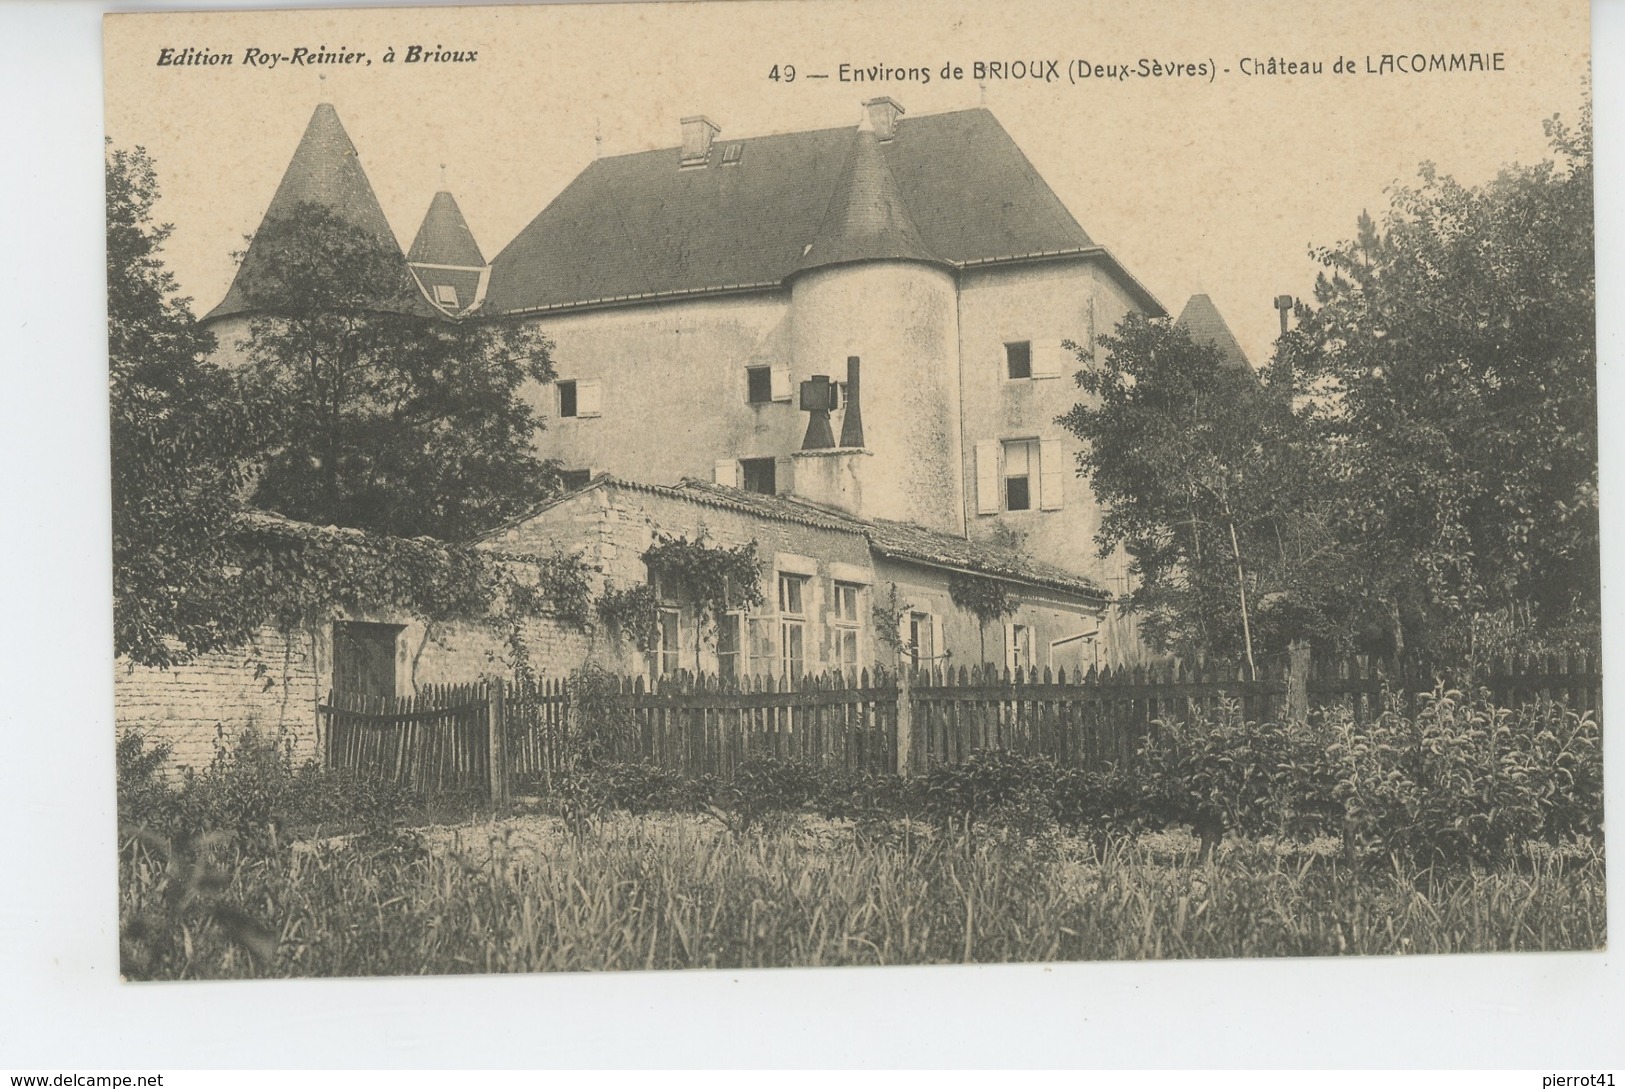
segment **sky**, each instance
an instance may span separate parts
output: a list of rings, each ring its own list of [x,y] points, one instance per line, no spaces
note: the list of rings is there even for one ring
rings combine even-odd
[[[106,25],[106,132],[116,145],[144,145],[157,161],[164,197],[158,215],[176,225],[167,260],[201,314],[223,297],[244,235],[254,231],[316,103],[334,103],[403,247],[445,178],[489,259],[595,157],[676,145],[681,116],[704,113],[729,137],[856,124],[864,98],[888,93],[911,115],[987,105],[1097,244],[1104,244],[1173,314],[1197,291],[1211,295],[1256,365],[1266,361],[1279,328],[1274,296],[1310,294],[1317,268],[1308,251],[1351,237],[1358,213],[1386,209],[1390,185],[1413,180],[1424,159],[1468,183],[1485,181],[1506,161],[1535,162],[1546,154],[1541,118],[1578,112],[1589,67],[1588,7],[1571,1],[1542,5],[1538,26],[1525,4],[1235,2],[1198,8],[1182,3],[883,3],[806,0],[795,2],[276,12],[111,16]],[[1502,53],[1502,71],[1367,74],[1384,54]],[[367,53],[373,64],[244,67],[245,50],[287,54],[297,47]],[[1141,61],[1209,65],[1210,75],[1075,79],[1078,64],[1139,68]],[[1054,63],[1059,80],[974,78],[976,61]],[[931,81],[842,82],[840,65],[929,69]],[[156,66],[163,47],[233,54],[234,66]],[[1320,75],[1243,75],[1272,59],[1323,64]],[[478,53],[474,62],[403,62],[409,46]],[[945,63],[963,69],[963,79],[941,79]],[[1340,57],[1353,61],[1354,75],[1334,72]]]

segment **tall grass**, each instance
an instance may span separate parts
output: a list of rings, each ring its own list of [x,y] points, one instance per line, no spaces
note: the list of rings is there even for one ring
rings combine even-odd
[[[1157,853],[1144,840],[1113,849],[1100,859],[997,836],[908,838],[881,842],[834,830],[814,845],[796,828],[733,836],[692,820],[611,821],[574,835],[549,824],[541,850],[515,849],[512,824],[465,830],[473,850],[427,850],[413,837],[244,857],[218,845],[194,850],[134,843],[123,858],[124,972],[133,979],[763,967],[1593,949],[1605,943],[1601,852],[1541,853],[1525,868],[1438,872],[1407,867],[1347,869],[1334,858],[1239,843],[1216,865],[1190,865]]]

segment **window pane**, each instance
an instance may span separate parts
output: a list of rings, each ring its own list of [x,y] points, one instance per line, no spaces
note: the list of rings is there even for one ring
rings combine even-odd
[[[770,495],[776,494],[776,461],[772,458],[759,458],[755,459],[742,459],[740,463],[742,474],[742,490]]]
[[[557,383],[559,402],[559,416],[564,417],[575,417],[577,413],[577,391],[576,382],[572,380]]]
[[[781,575],[779,583],[779,609],[781,613],[800,615],[804,613],[803,602],[803,588],[806,581],[805,577],[793,575]]]
[[[751,367],[746,369],[748,388],[748,402],[753,403],[768,403],[772,401],[771,368],[767,367]]]
[[[805,673],[804,626],[800,620],[787,620],[781,622],[781,642],[782,650],[781,671],[786,677],[799,678]]]
[[[1025,477],[1031,475],[1031,458],[1030,443],[1025,441],[1009,442],[1004,445],[1005,465],[1005,473],[1007,477],[1018,476]]]
[[[1031,508],[1029,482],[1027,476],[1008,478],[1006,484],[1006,508],[1012,511],[1027,510]]]
[[[835,588],[836,606],[836,615],[839,620],[858,621],[858,596],[859,588],[851,584],[837,583]]]
[[[1030,342],[1018,342],[1005,344],[1007,356],[1007,371],[1009,379],[1023,379],[1031,377],[1031,347]]]

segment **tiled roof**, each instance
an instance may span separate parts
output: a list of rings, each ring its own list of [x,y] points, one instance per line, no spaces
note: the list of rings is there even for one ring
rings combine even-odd
[[[1253,373],[1251,364],[1222,315],[1207,294],[1194,294],[1187,302],[1175,323],[1186,330],[1193,341],[1199,344],[1211,344],[1222,353],[1226,361],[1233,367]]]
[[[887,240],[962,267],[1037,256],[1086,255],[1104,261],[1154,314],[1162,308],[1086,234],[989,111],[981,108],[900,120],[894,138],[876,146],[880,156],[853,159],[857,133],[850,127],[716,141],[704,166],[681,168],[676,147],[595,160],[495,258],[485,311],[500,314],[678,294],[777,286],[800,267],[811,246],[852,242],[852,232],[822,233],[845,178],[851,190],[872,195],[887,186],[873,164],[882,161],[897,197],[887,223],[910,222],[918,235]],[[846,219],[858,227],[863,215]]]
[[[487,263],[452,194],[443,190],[435,194],[407,256],[409,262],[464,267],[482,267]]]
[[[902,522],[863,519],[790,496],[768,495],[687,478],[676,486],[649,484],[598,474],[588,486],[551,499],[529,513],[491,531],[483,540],[493,542],[510,527],[531,521],[553,507],[599,488],[619,488],[719,508],[775,521],[792,523],[864,537],[872,551],[882,556],[950,570],[962,570],[1095,599],[1107,599],[1111,595],[1090,579],[996,546]]]
[[[375,240],[389,252],[402,257],[402,284],[407,287],[404,256],[362,168],[354,146],[331,104],[318,104],[263,218],[261,226],[293,214],[301,204],[314,203],[325,207]],[[226,296],[203,320],[253,311],[256,305],[247,288],[274,258],[252,240]],[[414,291],[402,296],[409,311],[424,315],[435,313]],[[398,309],[402,300],[380,300],[381,308]]]
[[[685,492],[762,516],[787,518],[863,534],[872,550],[883,556],[948,569],[958,569],[1097,598],[1107,598],[1109,594],[1089,579],[989,543],[972,540],[909,523],[880,519],[864,519],[815,505],[790,496],[771,496],[690,479],[670,491]]]

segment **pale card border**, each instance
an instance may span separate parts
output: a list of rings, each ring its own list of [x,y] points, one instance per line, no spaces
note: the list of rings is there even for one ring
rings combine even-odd
[[[0,873],[0,1068],[710,1066],[1481,1067],[1625,1065],[1625,980],[1617,953],[993,967],[970,969],[868,969],[121,986],[117,979],[113,837],[106,411],[101,178],[101,6],[76,4],[3,9],[7,151],[3,194],[11,274],[5,294],[3,538],[7,611],[0,632],[4,758],[0,760]],[[1621,76],[1606,63],[1595,64],[1603,478],[1605,571],[1621,570],[1621,506],[1616,493],[1625,453],[1607,410],[1625,394],[1618,372],[1625,297],[1619,202],[1605,195],[1622,191]],[[1625,3],[1594,6],[1593,57],[1625,57]],[[1622,600],[1616,579],[1603,579],[1609,704],[1616,706]],[[1622,750],[1614,727],[1608,756],[1611,825],[1621,829]],[[1616,924],[1625,890],[1617,861],[1608,888]],[[163,10],[204,5],[123,4],[115,10]]]

